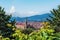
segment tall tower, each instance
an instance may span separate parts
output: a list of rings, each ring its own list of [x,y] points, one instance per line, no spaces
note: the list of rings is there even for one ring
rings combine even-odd
[[[26,16],[25,23],[25,28],[26,28],[28,24],[27,18]]]

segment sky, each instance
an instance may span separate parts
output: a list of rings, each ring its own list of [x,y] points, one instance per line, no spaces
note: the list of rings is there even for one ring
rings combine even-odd
[[[26,17],[36,15],[41,15],[46,13],[50,13],[50,12],[53,8],[57,8],[58,6],[59,4],[60,6],[60,0],[0,0],[0,6],[4,8],[5,8],[6,14],[12,14],[12,16],[18,17],[16,16],[21,17]]]

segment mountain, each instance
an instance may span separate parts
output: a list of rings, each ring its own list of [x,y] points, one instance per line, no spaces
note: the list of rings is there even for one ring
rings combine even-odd
[[[14,19],[19,22],[21,21],[22,22],[26,20],[26,18],[27,18],[28,21],[46,21],[46,18],[49,18],[49,15],[53,15],[51,13],[49,14],[50,13],[46,13],[41,15],[36,15],[28,17],[23,17],[24,18],[16,17],[12,17],[11,20],[15,20]]]

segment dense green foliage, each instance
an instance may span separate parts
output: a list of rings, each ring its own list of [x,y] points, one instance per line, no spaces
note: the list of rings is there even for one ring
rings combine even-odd
[[[13,35],[11,36],[16,38],[13,40],[60,40],[60,33],[54,33],[54,30],[49,28],[45,28],[43,27],[39,30],[37,30],[33,32],[28,35],[23,33],[18,29],[17,28],[14,34],[11,34]],[[8,38],[3,38],[2,36],[2,40],[6,40],[4,39],[8,40],[6,39],[11,40]]]
[[[49,15],[50,19],[49,18],[47,19],[51,26],[52,27],[54,28],[56,32],[60,32],[60,6],[58,6],[58,9],[54,9],[51,11],[52,15],[53,16]]]
[[[11,34],[15,33],[13,32],[15,31],[11,29],[13,29],[14,26],[15,28],[14,24],[15,26],[15,21],[8,21],[11,19],[11,15],[6,15],[6,11],[5,13],[4,8],[0,7],[0,35],[4,36],[2,37],[7,37],[11,38]]]
[[[33,26],[27,25],[26,29],[22,31],[22,33],[27,34],[29,34],[35,30],[36,30]]]

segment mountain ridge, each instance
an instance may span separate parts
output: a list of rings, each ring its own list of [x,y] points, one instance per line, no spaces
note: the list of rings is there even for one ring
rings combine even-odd
[[[23,18],[19,17],[12,17],[11,20],[15,20],[14,19],[19,22],[21,21],[22,22],[26,20],[26,18],[27,18],[28,21],[46,21],[46,18],[49,18],[49,15],[53,15],[50,13],[45,13],[47,14],[37,15],[32,16],[28,17],[24,17]]]

